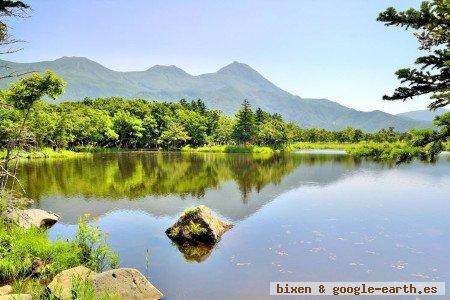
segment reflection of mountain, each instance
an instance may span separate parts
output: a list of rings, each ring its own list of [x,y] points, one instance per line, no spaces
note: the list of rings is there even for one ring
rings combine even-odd
[[[263,160],[255,160],[249,155],[223,155],[219,154],[189,155],[177,153],[132,153],[100,156],[94,158],[35,163],[25,165],[23,169],[22,180],[30,196],[38,200],[37,206],[61,214],[64,222],[74,224],[79,216],[88,211],[94,216],[104,215],[114,210],[141,210],[157,217],[175,217],[186,207],[203,204],[224,216],[234,221],[245,219],[281,194],[298,187],[314,185],[322,186],[330,184],[349,176],[368,171],[378,173],[388,166],[372,163],[363,163],[344,155],[282,155]],[[398,171],[416,172],[422,176],[431,176],[448,171],[443,163],[431,167],[418,163],[412,168],[399,166]]]
[[[101,215],[116,209],[143,210],[157,216],[175,216],[186,207],[201,203],[207,205],[230,219],[237,220],[247,217],[278,195],[297,186],[300,181],[324,182],[338,179],[346,169],[354,164],[353,160],[345,156],[278,155],[263,159],[255,159],[248,155],[158,153],[146,153],[101,154],[91,158],[64,160],[41,161],[23,165],[21,177],[29,196],[38,201],[38,206],[61,214],[66,222],[74,223],[80,215],[89,210],[94,215]],[[333,171],[328,168],[336,164],[340,167]]]

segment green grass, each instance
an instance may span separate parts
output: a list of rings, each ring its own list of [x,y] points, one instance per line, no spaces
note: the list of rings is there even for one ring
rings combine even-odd
[[[180,151],[187,152],[201,152],[222,153],[252,153],[256,154],[271,153],[275,152],[275,150],[269,147],[263,146],[246,146],[226,145],[218,145],[214,146],[206,146],[195,148],[187,147],[183,147]]]
[[[207,229],[203,227],[202,226],[201,224],[197,223],[196,223],[191,220],[189,223],[188,228],[189,232],[195,235],[200,235],[207,232]]]
[[[319,142],[315,143],[307,142],[296,142],[298,143],[293,143],[288,145],[284,147],[284,151],[306,150],[317,149],[327,149],[342,150],[346,150],[350,148],[360,144],[361,143],[348,143],[326,142]]]
[[[378,160],[389,161],[395,160],[398,161],[406,161],[410,160],[415,157],[426,156],[426,149],[419,147],[414,147],[402,142],[397,142],[395,143],[363,143],[350,147],[346,150],[350,155],[358,157],[370,157]]]
[[[197,207],[188,207],[190,208],[186,208],[183,213],[183,216],[187,217],[190,216],[194,215],[197,211]]]
[[[176,226],[174,226],[170,229],[170,233],[169,233],[171,237],[177,237],[180,232],[180,227]]]
[[[8,282],[13,280],[26,278],[36,273],[36,263],[41,262],[43,266],[38,275],[44,280],[49,279],[59,272],[66,269],[82,264],[81,253],[81,249],[75,242],[57,241],[53,242],[49,240],[46,231],[42,229],[34,228],[26,230],[4,220],[0,220],[0,282]]]
[[[78,231],[75,239],[70,241],[64,240],[51,241],[48,237],[46,230],[37,228],[24,229],[10,222],[0,218],[0,283],[12,283],[15,292],[32,294],[34,299],[40,299],[45,292],[45,285],[49,283],[56,274],[64,270],[78,266],[84,265],[96,271],[101,271],[108,267],[117,267],[118,262],[116,254],[110,250],[105,241],[102,232],[95,226],[86,223],[85,219],[80,219]]]
[[[6,195],[2,193],[0,193],[0,214],[4,212],[5,210],[6,212],[7,206],[7,202]]]
[[[21,151],[13,150],[12,157],[18,156],[21,159],[37,159],[58,158],[70,158],[91,155],[87,152],[77,152],[69,150],[63,149],[58,150],[54,150],[51,148],[42,148],[42,149],[27,151]],[[0,150],[0,160],[6,156],[6,150]]]

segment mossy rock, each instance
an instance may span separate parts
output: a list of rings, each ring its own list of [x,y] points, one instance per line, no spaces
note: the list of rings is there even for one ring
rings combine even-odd
[[[203,205],[186,209],[184,213],[180,217],[177,222],[166,230],[166,233],[170,239],[177,243],[181,243],[200,244],[213,245],[217,243],[225,232],[230,229],[233,225],[220,219],[207,207]]]

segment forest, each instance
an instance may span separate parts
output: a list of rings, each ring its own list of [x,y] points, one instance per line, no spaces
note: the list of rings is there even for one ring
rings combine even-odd
[[[207,108],[201,99],[190,101],[182,99],[178,102],[161,102],[138,99],[126,99],[114,97],[93,99],[86,98],[80,101],[66,102],[55,104],[39,99],[35,101],[29,111],[13,104],[9,92],[4,92],[0,100],[0,148],[6,147],[6,142],[18,135],[19,128],[28,142],[28,148],[36,148],[51,147],[55,149],[89,149],[89,147],[138,149],[178,149],[186,146],[197,147],[207,145],[257,145],[278,148],[290,143],[299,142],[325,142],[356,143],[362,141],[386,142],[406,141],[412,139],[412,133],[397,132],[391,127],[371,133],[350,127],[337,131],[313,128],[302,128],[295,123],[286,121],[279,115],[266,112],[259,108],[252,109],[248,101],[243,101],[241,108],[234,116],[227,116],[217,110]]]

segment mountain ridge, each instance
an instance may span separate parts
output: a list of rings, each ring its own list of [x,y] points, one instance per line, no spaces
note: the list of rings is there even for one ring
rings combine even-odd
[[[231,115],[235,113],[244,99],[248,100],[254,108],[259,107],[272,113],[279,113],[286,119],[297,123],[304,128],[316,127],[335,130],[350,126],[369,131],[374,131],[392,126],[398,130],[404,131],[414,127],[429,127],[432,123],[393,115],[380,111],[365,112],[346,107],[336,102],[326,99],[318,99],[302,98],[285,91],[274,84],[250,66],[236,61],[221,68],[216,72],[197,75],[192,75],[174,65],[155,65],[143,71],[114,71],[88,58],[64,56],[55,60],[27,63],[18,63],[0,60],[0,64],[9,66],[11,70],[19,72],[53,70],[68,82],[66,93],[57,101],[66,101],[80,100],[86,97],[92,98],[114,96],[162,101],[177,101],[183,98],[188,99],[196,99],[201,98],[210,108],[219,109],[225,113]],[[0,84],[0,88],[6,88],[9,80],[2,80]]]
[[[404,117],[415,120],[422,121],[426,121],[430,122],[438,115],[440,115],[450,111],[450,110],[443,108],[439,108],[434,111],[426,110],[417,110],[405,112],[397,114],[395,115],[399,116]]]

